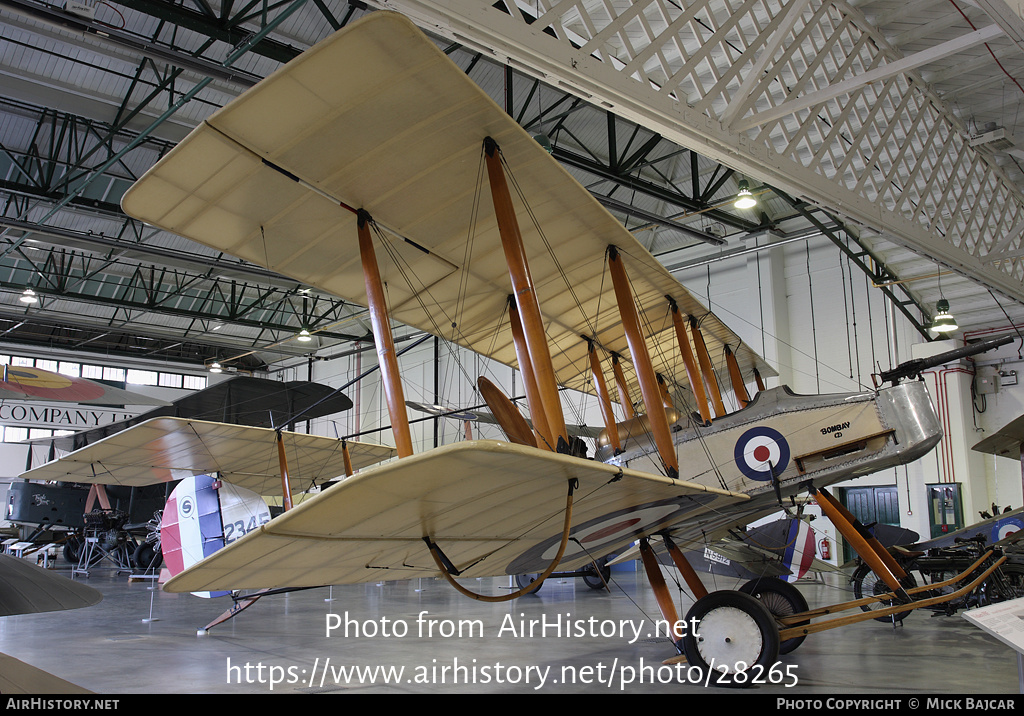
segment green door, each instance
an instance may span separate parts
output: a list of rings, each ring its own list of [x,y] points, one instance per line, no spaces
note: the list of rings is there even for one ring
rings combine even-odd
[[[899,499],[896,485],[888,486],[841,488],[840,493],[840,499],[849,511],[864,525],[879,523],[896,526],[900,526]],[[844,563],[852,560],[855,555],[853,551],[844,540],[843,545],[843,553]]]
[[[926,484],[928,498],[930,530],[932,539],[961,529],[964,525],[963,520],[963,511],[959,483]]]

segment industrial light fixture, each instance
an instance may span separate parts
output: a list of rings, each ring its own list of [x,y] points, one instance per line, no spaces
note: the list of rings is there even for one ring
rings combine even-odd
[[[747,179],[741,179],[738,184],[738,191],[737,198],[734,203],[735,208],[740,209],[746,209],[751,208],[758,203],[750,191]]]
[[[550,139],[548,135],[543,133],[533,135],[533,139],[548,153],[551,154],[553,151],[553,147]]]
[[[210,373],[221,373],[223,369],[220,363],[216,361],[212,362],[214,363],[209,364],[208,368]]]
[[[26,304],[34,304],[38,303],[38,297],[36,293],[30,288],[26,288],[18,300]]]
[[[936,304],[936,309],[937,313],[929,327],[932,332],[943,335],[947,335],[957,330],[958,325],[955,319],[950,312],[949,302],[944,297],[941,287],[941,266],[940,270],[936,277],[940,298]]]
[[[950,310],[949,302],[943,298],[938,301],[936,305],[937,314],[929,328],[932,332],[942,334],[949,334],[958,329],[958,325]]]
[[[310,333],[307,329],[303,328],[297,335],[297,340],[301,342],[308,342],[312,340],[312,337]]]

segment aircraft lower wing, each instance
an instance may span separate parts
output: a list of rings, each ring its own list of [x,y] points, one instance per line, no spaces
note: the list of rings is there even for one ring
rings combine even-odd
[[[313,586],[434,576],[438,571],[423,539],[428,536],[466,578],[542,572],[556,555],[561,538],[569,480],[579,480],[574,496],[571,538],[559,569],[572,569],[675,523],[742,509],[749,501],[745,495],[597,462],[500,442],[474,441],[450,445],[374,468],[334,486],[280,516],[167,582],[164,589],[177,592]]]
[[[143,422],[22,474],[23,479],[57,481],[91,484],[114,484],[136,487],[175,480],[189,475],[218,473],[222,479],[263,495],[281,495],[281,472],[275,429],[169,417],[160,417]],[[345,474],[343,441],[329,437],[282,431],[292,487],[296,490],[318,485]],[[349,441],[347,447],[353,470],[357,470],[391,458],[395,453],[394,447]]]

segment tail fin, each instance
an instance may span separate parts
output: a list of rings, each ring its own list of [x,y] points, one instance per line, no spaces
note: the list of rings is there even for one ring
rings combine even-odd
[[[784,581],[794,582],[802,577],[808,570],[815,556],[815,548],[814,533],[807,521],[795,517],[791,522],[787,545],[783,558],[784,563],[791,573],[782,577]]]
[[[162,550],[165,564],[172,576],[202,560],[270,520],[269,507],[259,494],[206,475],[196,475],[182,480],[173,491],[165,506],[160,529]],[[196,596],[209,597],[223,596],[231,592],[196,592]]]

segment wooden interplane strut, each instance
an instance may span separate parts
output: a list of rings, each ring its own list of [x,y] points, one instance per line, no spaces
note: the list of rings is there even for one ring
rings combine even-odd
[[[725,346],[725,352],[728,370],[733,390],[741,408],[745,407],[750,401],[742,376],[738,363],[734,354],[728,346]]]
[[[533,424],[540,439],[534,441],[539,445],[553,450],[557,447],[546,439],[552,434],[543,402],[533,369],[528,347],[516,302],[514,297],[510,297],[509,304],[510,327],[516,352],[517,360],[522,377]]]
[[[649,352],[640,329],[639,320],[626,274],[618,251],[613,247],[609,247],[608,262],[620,314],[638,377],[651,431],[660,456],[670,477],[678,477],[678,461],[656,374],[652,365]]]
[[[287,511],[291,509],[293,505],[291,487],[285,448],[282,434],[279,430],[276,440],[281,476],[282,502],[284,510]]]
[[[386,400],[399,457],[406,457],[413,453],[412,442],[393,338],[390,329],[390,321],[370,231],[371,216],[366,212],[360,209],[357,223],[360,253],[371,319],[371,325],[374,336]]]
[[[616,453],[621,452],[621,443],[617,425],[612,410],[611,402],[599,357],[594,342],[588,340],[588,347],[594,384],[598,397],[601,411],[609,441]]]
[[[715,417],[723,417],[726,413],[721,392],[706,344],[696,319],[691,316],[690,321],[690,330],[692,335],[701,372],[715,410]]]
[[[705,424],[710,424],[711,416],[700,370],[694,357],[693,352],[680,311],[674,299],[669,297],[672,318],[681,355],[683,359],[688,381],[696,399],[698,410]]]
[[[541,435],[549,446],[561,451],[559,439],[567,452],[569,443],[556,380],[544,330],[544,323],[517,220],[501,161],[500,149],[489,136],[484,143],[485,160],[500,237],[507,263],[529,357],[529,363],[536,381],[542,408],[545,414],[548,432]]]
[[[628,387],[618,354],[614,353],[612,355],[614,377],[619,398],[619,402],[623,412],[625,420],[630,420],[637,417],[628,391]]]

